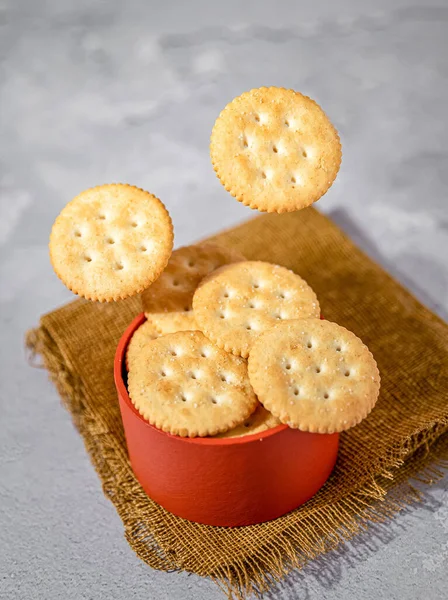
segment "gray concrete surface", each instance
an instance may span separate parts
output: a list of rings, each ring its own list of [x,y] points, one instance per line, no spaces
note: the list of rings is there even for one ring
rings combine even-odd
[[[209,581],[185,575],[153,572],[136,558],[123,539],[121,524],[111,504],[107,502],[81,442],[45,373],[26,366],[22,344],[24,331],[37,323],[39,316],[72,298],[50,269],[46,243],[52,222],[63,205],[82,189],[102,182],[127,181],[148,189],[163,198],[174,218],[177,245],[185,243],[252,215],[219,186],[208,161],[208,136],[218,111],[234,96],[254,86],[270,84],[296,88],[319,100],[341,132],[344,149],[343,167],[336,184],[319,204],[364,248],[434,310],[445,318],[448,312],[447,99],[447,41],[448,7],[446,2],[405,1],[279,2],[157,2],[8,0],[0,3],[1,51],[0,308],[1,312],[0,485],[0,599],[102,599],[211,600],[224,597]],[[448,482],[446,478],[426,492],[426,502],[398,515],[385,530],[369,533],[288,578],[268,596],[277,599],[442,599],[448,585]]]

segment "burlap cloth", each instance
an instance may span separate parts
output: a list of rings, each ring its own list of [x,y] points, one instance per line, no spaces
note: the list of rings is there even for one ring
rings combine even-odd
[[[198,525],[173,516],[147,497],[134,477],[128,459],[113,376],[113,357],[120,336],[141,307],[137,298],[114,304],[101,304],[78,300],[42,317],[40,327],[28,333],[27,346],[40,355],[85,442],[86,448],[102,482],[104,493],[114,504],[123,522],[126,538],[137,555],[153,568],[164,570],[180,569],[212,578],[231,596],[244,597],[250,592],[261,593],[293,567],[301,567],[308,560],[332,549],[370,523],[384,520],[418,494],[409,481],[417,475],[428,483],[437,478],[448,455],[448,405],[448,327],[365,255],[329,220],[310,207],[294,214],[261,216],[231,230],[214,236],[213,240],[242,251],[247,258],[275,262],[292,269],[305,278],[317,293],[325,317],[345,326],[362,338],[376,357],[382,378],[381,396],[371,415],[359,425],[341,436],[340,454],[334,473],[321,491],[305,505],[281,518],[261,525],[231,529]]]

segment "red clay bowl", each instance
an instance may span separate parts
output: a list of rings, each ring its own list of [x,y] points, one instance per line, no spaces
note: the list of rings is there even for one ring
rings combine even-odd
[[[134,407],[129,397],[126,385],[125,352],[132,334],[146,319],[142,314],[135,318],[123,335],[117,347],[114,364],[114,375],[131,465],[136,477],[149,497],[174,514],[195,522],[218,526],[240,526],[264,522],[279,517],[305,503],[323,486],[331,473],[337,458],[339,435],[306,433],[281,425],[261,433],[233,439],[195,438],[183,438],[164,433],[145,421]]]

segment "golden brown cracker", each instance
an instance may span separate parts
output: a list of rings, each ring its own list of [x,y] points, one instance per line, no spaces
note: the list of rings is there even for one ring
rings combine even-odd
[[[109,184],[96,187],[83,192],[67,204],[56,219],[51,232],[49,245],[51,262],[56,273],[66,286],[75,293],[90,300],[107,301],[119,300],[141,292],[157,279],[167,264],[172,251],[173,239],[173,228],[169,213],[159,199],[144,190],[125,184]]]
[[[228,192],[243,204],[262,211],[283,213],[301,209],[318,200],[331,186],[339,170],[342,155],[339,135],[320,106],[313,100],[293,90],[273,87],[262,87],[244,93],[230,102],[219,115],[212,131],[210,149],[212,163],[218,177]]]
[[[280,320],[315,317],[320,316],[320,308],[316,295],[307,283],[299,276],[284,267],[260,261],[246,261],[222,267],[209,275],[202,281],[195,293],[193,300],[194,314],[200,330],[216,344],[227,351],[246,358],[254,341],[262,332],[276,324]]]
[[[154,426],[168,433],[185,437],[205,436],[212,435],[229,430],[245,420],[256,408],[258,403],[248,378],[246,360],[233,356],[215,346],[200,331],[186,331],[163,336],[146,345],[131,366],[128,378],[128,386],[130,398],[141,415]]]
[[[260,401],[272,414],[291,427],[310,432],[330,433],[343,431],[359,423],[371,411],[377,400],[380,386],[380,378],[376,363],[368,348],[351,332],[335,323],[314,319],[291,321],[279,324],[267,331],[255,341],[250,354],[248,364],[250,381]]]

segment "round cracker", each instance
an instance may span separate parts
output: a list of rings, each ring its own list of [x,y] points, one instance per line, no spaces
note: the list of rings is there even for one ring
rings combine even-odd
[[[284,423],[291,427],[310,432],[331,433],[343,431],[359,423],[372,409],[377,401],[380,385],[380,378],[376,362],[369,350],[357,336],[343,327],[331,322],[313,319],[284,322],[277,325],[259,337],[253,346],[249,358],[248,366],[250,381],[260,401],[264,406]]]
[[[144,347],[151,341],[160,336],[159,332],[153,323],[149,321],[145,321],[133,334],[129,342],[126,352],[126,367],[128,371],[135,359],[141,352]]]
[[[205,278],[198,287],[193,298],[193,304],[195,317],[201,331],[216,344],[227,351],[246,358],[255,339],[264,331],[270,328],[280,320],[320,317],[320,308],[316,295],[309,285],[299,276],[284,267],[260,261],[246,261],[220,268]]]
[[[318,200],[331,186],[339,170],[342,156],[339,135],[320,106],[313,100],[296,91],[273,87],[262,87],[245,93],[231,101],[220,114],[213,128],[210,147],[211,159],[215,172],[227,191],[243,204],[261,211],[282,213],[299,210]]]
[[[51,262],[56,273],[66,286],[75,293],[90,300],[107,301],[119,300],[141,292],[160,276],[170,257],[173,244],[173,227],[168,211],[159,199],[148,192],[126,184],[109,184],[96,187],[83,192],[67,204],[56,219],[51,232],[49,245]]]
[[[193,295],[201,280],[208,274],[221,266],[245,260],[245,257],[235,250],[211,243],[204,243],[178,248],[172,254],[164,272],[141,296],[143,310],[148,317],[152,313],[175,312],[191,312]]]
[[[259,405],[253,414],[241,424],[234,428],[224,433],[218,434],[216,438],[231,438],[242,437],[263,432],[275,427],[281,424],[280,420],[278,419],[263,407],[260,403]]]
[[[153,425],[166,432],[184,437],[209,436],[231,429],[249,417],[259,404],[248,379],[246,360],[231,355],[216,347],[200,331],[188,331],[166,335],[147,344],[131,367],[128,379],[128,386],[130,398],[141,415]]]

